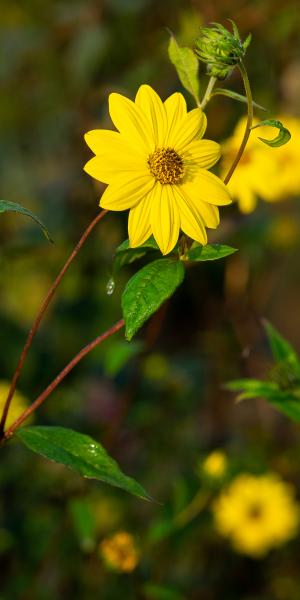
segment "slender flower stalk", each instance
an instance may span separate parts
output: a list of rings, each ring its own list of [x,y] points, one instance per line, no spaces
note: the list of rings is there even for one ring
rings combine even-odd
[[[208,83],[205,93],[201,102],[200,107],[203,110],[205,108],[209,101],[211,97],[211,94],[215,85],[217,81],[217,78],[212,76],[211,76]]]
[[[88,226],[81,237],[58,275],[53,283],[46,296],[35,319],[29,332],[22,351],[15,371],[11,383],[7,398],[4,407],[0,423],[0,440],[3,434],[8,413],[11,402],[15,392],[17,383],[25,361],[28,352],[41,321],[60,283],[74,259],[90,234],[99,221],[103,218],[108,211],[103,209],[92,221]]]
[[[241,61],[238,66],[243,79],[244,86],[247,99],[248,112],[246,126],[244,134],[241,145],[233,162],[229,170],[224,179],[224,183],[227,185],[231,178],[242,156],[248,141],[251,132],[251,128],[253,123],[253,102],[251,89],[249,80],[247,72],[244,63]]]
[[[14,432],[48,397],[57,387],[61,382],[80,361],[97,346],[112,335],[121,329],[125,323],[123,318],[106,331],[97,337],[91,342],[82,348],[68,364],[64,368],[47,387],[36,399],[3,434],[2,440],[6,440],[10,438]]]

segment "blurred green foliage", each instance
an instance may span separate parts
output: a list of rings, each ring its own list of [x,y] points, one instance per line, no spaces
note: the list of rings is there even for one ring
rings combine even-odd
[[[227,449],[231,473],[276,471],[300,489],[298,428],[259,400],[235,406],[233,397],[223,389],[223,382],[240,377],[262,378],[272,362],[260,317],[268,317],[300,353],[299,198],[281,204],[260,206],[251,216],[241,218],[235,206],[223,210],[222,226],[210,237],[211,242],[233,245],[239,252],[219,262],[192,267],[174,299],[154,316],[136,340],[141,343],[128,352],[121,334],[90,354],[38,412],[38,424],[69,426],[99,439],[124,470],[136,478],[159,503],[148,504],[94,482],[87,482],[75,474],[30,453],[14,441],[1,449],[0,552],[1,574],[1,600],[91,599],[200,600],[299,600],[300,592],[298,559],[300,548],[299,538],[259,562],[233,553],[214,530],[208,506],[182,527],[173,527],[174,520],[201,489],[215,493],[197,474],[198,460],[217,446]],[[110,127],[106,97],[111,90],[133,96],[139,84],[149,82],[163,97],[180,88],[176,73],[167,58],[168,27],[182,45],[192,45],[200,24],[234,18],[244,39],[250,30],[254,37],[246,58],[255,99],[273,112],[299,112],[300,81],[299,4],[294,0],[223,1],[219,3],[178,0],[55,0],[46,4],[38,0],[3,0],[1,8],[0,115],[1,198],[21,204],[40,216],[50,230],[56,244],[50,246],[30,219],[1,214],[0,239],[0,275],[1,380],[10,378],[27,331],[40,301],[80,234],[96,213],[102,186],[95,186],[81,169],[90,154],[83,141],[83,132],[98,127]],[[126,215],[110,214],[90,239],[66,277],[31,350],[19,386],[28,399],[34,399],[79,348],[120,317],[120,294],[135,265],[126,266],[117,276],[115,292],[108,297],[105,286],[112,274],[114,249],[126,238]],[[131,531],[140,546],[140,563],[132,574],[119,574],[108,570],[98,554],[99,541],[119,530]],[[208,107],[209,137],[219,140],[226,137],[246,107],[229,99],[216,97]],[[237,73],[233,73],[229,86],[238,93],[244,93]]]

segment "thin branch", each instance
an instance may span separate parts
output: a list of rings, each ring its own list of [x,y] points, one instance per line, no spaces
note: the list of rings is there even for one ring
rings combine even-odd
[[[89,235],[96,225],[105,215],[108,211],[103,209],[92,221],[86,229],[64,265],[48,292],[42,304],[35,320],[31,327],[22,351],[15,371],[11,383],[7,398],[4,407],[0,423],[0,440],[3,434],[6,421],[11,401],[14,395],[19,377],[28,352],[43,316],[53,297],[57,288],[72,262],[85,242]]]
[[[14,432],[26,419],[30,415],[40,406],[57,387],[61,382],[78,363],[91,351],[109,337],[121,329],[125,323],[123,318],[114,325],[80,350],[78,353],[65,367],[47,387],[37,398],[6,431],[3,436],[3,441],[11,437]]]

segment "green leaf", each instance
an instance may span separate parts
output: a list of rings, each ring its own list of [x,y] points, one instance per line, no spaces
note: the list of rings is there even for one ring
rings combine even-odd
[[[295,351],[291,345],[275,328],[271,323],[264,319],[264,325],[272,351],[273,357],[276,362],[281,362],[286,360],[291,361],[297,363],[300,373],[300,365],[298,356]]]
[[[187,256],[187,260],[194,261],[210,261],[220,259],[235,253],[237,249],[226,245],[212,244],[204,246],[193,244],[192,248],[188,251]]]
[[[243,103],[247,104],[247,97],[243,95],[237,93],[231,90],[230,90],[223,88],[217,88],[212,92],[211,97],[212,97],[216,95],[222,95]],[[253,106],[261,110],[266,111],[268,110],[264,107],[253,101]]]
[[[171,296],[182,281],[184,277],[184,268],[181,262],[166,258],[157,260],[148,264],[135,274],[128,282],[122,296],[122,308],[126,326],[126,337],[129,341],[145,322],[161,305],[165,300]]]
[[[200,105],[199,94],[199,86],[198,71],[199,63],[192,49],[185,47],[180,47],[177,42],[174,36],[171,36],[169,43],[168,51],[170,60],[175,67],[179,78],[183,86],[195,99],[197,104]]]
[[[286,416],[297,422],[300,422],[300,397],[299,399],[290,391],[282,391],[276,383],[251,379],[242,379],[229,382],[225,385],[225,388],[231,391],[240,391],[236,401],[241,401],[246,399],[263,398],[274,408]]]
[[[162,585],[158,585],[155,583],[148,582],[143,587],[143,592],[145,593],[145,597],[150,600],[184,600],[184,597],[175,589],[168,586]]]
[[[53,240],[51,239],[49,231],[39,218],[26,208],[16,203],[8,201],[0,200],[0,213],[6,212],[8,211],[12,212],[16,212],[29,217],[35,221],[41,228],[44,234],[48,241],[53,242]]]
[[[69,510],[73,523],[74,529],[81,547],[84,551],[89,552],[93,551],[96,545],[97,536],[96,525],[96,521],[86,498],[72,498],[69,504]]]
[[[148,251],[155,250],[159,251],[159,247],[153,237],[150,237],[145,243],[140,246],[136,248],[129,248],[129,240],[125,240],[123,243],[118,246],[115,252],[115,258],[114,260],[113,271],[115,275],[124,265],[133,263],[135,261],[143,257]]]
[[[291,139],[291,134],[288,129],[284,127],[280,121],[272,119],[262,121],[256,125],[251,128],[252,129],[263,126],[269,126],[277,128],[279,131],[278,135],[272,140],[268,140],[264,138],[259,137],[260,140],[266,144],[272,147],[279,147],[287,143]]]
[[[225,388],[230,391],[240,392],[237,398],[238,401],[241,401],[245,399],[258,398],[262,398],[269,399],[277,397],[276,395],[281,392],[278,386],[275,382],[268,382],[252,379],[244,379],[234,380],[229,382],[225,384]]]
[[[22,428],[16,431],[15,435],[26,447],[48,459],[64,465],[79,473],[84,477],[97,479],[122,489],[141,498],[150,500],[149,496],[138,482],[122,473],[118,465],[107,453],[100,443],[88,436],[66,428],[60,427],[38,426]]]
[[[283,414],[291,419],[296,422],[300,422],[300,401],[289,394],[282,392],[282,397],[277,399],[273,398],[269,400],[270,404],[276,409]]]
[[[141,342],[133,342],[129,343],[126,341],[119,341],[119,340],[112,343],[107,349],[105,354],[103,358],[104,365],[104,369],[107,375],[112,377],[119,373],[129,360],[135,356],[141,351],[143,346]]]

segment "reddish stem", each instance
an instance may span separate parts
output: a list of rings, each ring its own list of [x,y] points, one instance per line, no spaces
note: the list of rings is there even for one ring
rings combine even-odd
[[[0,440],[3,434],[6,421],[11,401],[15,392],[17,383],[30,346],[45,312],[53,297],[57,288],[69,267],[83,245],[89,235],[96,225],[105,215],[108,211],[103,209],[92,221],[86,229],[64,265],[48,292],[42,304],[35,320],[29,332],[12,379],[10,387],[3,411],[0,423]]]
[[[4,433],[3,438],[7,440],[13,433],[26,419],[30,415],[37,409],[56,388],[68,374],[85,356],[106,339],[121,329],[125,323],[123,318],[114,325],[80,350],[78,353],[65,367],[47,387],[37,398]]]

